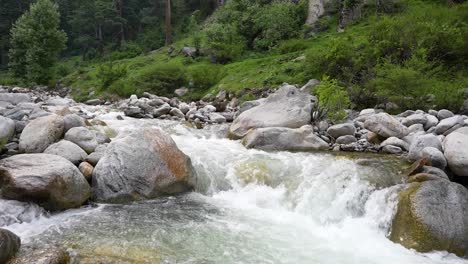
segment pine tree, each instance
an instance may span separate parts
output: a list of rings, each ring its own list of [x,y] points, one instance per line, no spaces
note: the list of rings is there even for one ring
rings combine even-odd
[[[67,39],[66,34],[61,30],[59,30],[60,20],[60,15],[58,10],[58,6],[49,0],[39,0],[30,6],[30,10],[25,13],[16,21],[11,30],[11,48],[9,54],[9,66],[15,76],[36,84],[47,84],[53,76],[53,67],[60,53],[64,50]]]

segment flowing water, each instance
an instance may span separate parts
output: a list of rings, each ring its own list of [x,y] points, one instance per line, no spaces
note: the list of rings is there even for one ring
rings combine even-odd
[[[28,214],[30,219],[6,227],[21,236],[24,244],[22,254],[37,246],[59,246],[68,249],[80,263],[321,263],[393,263],[468,263],[447,252],[416,253],[386,239],[396,207],[397,193],[401,189],[399,172],[404,166],[402,161],[392,157],[360,155],[347,156],[317,153],[266,152],[246,149],[237,141],[231,141],[224,138],[226,126],[215,126],[202,130],[195,130],[178,123],[165,121],[128,119],[117,122],[115,112],[100,117],[121,135],[139,126],[157,126],[170,133],[181,150],[190,156],[198,175],[196,191],[188,194],[123,205],[109,205],[101,204],[49,215],[37,208]]]

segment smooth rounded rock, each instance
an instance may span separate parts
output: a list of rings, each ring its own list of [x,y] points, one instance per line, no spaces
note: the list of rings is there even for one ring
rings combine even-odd
[[[11,119],[0,116],[0,148],[1,150],[2,146],[6,144],[14,135],[16,128],[15,122],[12,120]]]
[[[409,151],[409,144],[403,140],[395,137],[390,137],[380,144],[381,149],[382,148],[388,145],[390,145],[398,147],[403,150]]]
[[[444,147],[444,154],[450,169],[453,172],[458,176],[468,176],[468,127],[464,127],[459,129],[448,135],[445,139],[443,143]]]
[[[19,143],[20,151],[27,153],[42,153],[47,147],[56,142],[60,140],[63,135],[64,131],[64,121],[62,117],[58,115],[50,115],[44,117],[38,118],[30,122],[23,130],[20,137]]]
[[[84,127],[86,126],[85,119],[75,114],[71,114],[64,116],[64,131],[66,132],[72,128],[75,127]]]
[[[77,165],[87,157],[87,153],[81,148],[77,145],[69,141],[65,140],[62,140],[58,142],[53,144],[47,148],[44,152],[46,154],[50,154],[60,156],[68,160],[74,164]]]
[[[336,139],[342,136],[350,135],[353,136],[356,132],[356,128],[353,123],[344,123],[342,124],[333,125],[327,129],[327,133],[331,136]]]
[[[78,207],[82,205],[91,195],[91,188],[77,168],[69,161],[57,155],[43,154],[21,154],[0,160],[0,180],[2,184],[1,188],[2,196],[6,198],[27,202],[34,202],[49,210],[59,210]]]
[[[171,137],[160,129],[152,128],[146,128],[137,130],[130,134],[114,140],[110,143],[101,159],[96,166],[93,172],[93,183],[95,199],[101,202],[125,202],[142,199],[150,199],[163,195],[180,193],[191,189],[195,178],[195,172],[193,168],[189,157],[180,151]]]
[[[422,150],[422,158],[426,158],[428,161],[428,165],[442,169],[446,169],[447,163],[446,159],[444,155],[439,149],[432,147],[427,147]]]
[[[437,118],[440,120],[446,119],[454,116],[454,113],[448,110],[444,109],[443,109],[439,111],[437,115]]]
[[[78,168],[85,178],[89,181],[91,181],[92,177],[92,175],[94,168],[90,163],[86,162],[81,162],[83,163],[80,163]]]
[[[0,229],[0,263],[7,263],[18,251],[20,247],[21,243],[21,241],[19,237],[10,231],[9,231],[5,229]]]
[[[349,144],[356,142],[357,142],[357,140],[354,136],[350,135],[343,135],[345,136],[341,136],[337,139],[336,140],[335,144],[340,144],[344,145]]]
[[[430,134],[425,134],[427,135],[421,135],[416,137],[411,143],[408,155],[408,159],[411,161],[415,161],[422,158],[422,151],[424,148],[431,147],[435,148],[440,151],[442,151],[442,144],[438,138],[434,135]]]
[[[95,133],[84,127],[74,127],[69,130],[65,135],[65,139],[74,143],[79,146],[88,153],[92,153],[97,148],[98,144]]]
[[[370,131],[375,133],[385,138],[393,137],[402,138],[409,134],[409,130],[406,126],[402,125],[399,121],[390,115],[386,113],[380,113],[378,114],[372,115],[367,118],[364,124],[365,128]]]

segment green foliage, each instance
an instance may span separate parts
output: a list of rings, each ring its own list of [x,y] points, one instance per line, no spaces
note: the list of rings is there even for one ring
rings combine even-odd
[[[109,55],[109,60],[113,61],[118,60],[133,58],[142,54],[142,50],[140,46],[134,42],[127,42],[121,46],[117,51],[113,52]]]
[[[221,70],[219,65],[207,64],[202,64],[198,65],[195,65],[188,68],[188,77],[190,82],[190,86],[198,90],[205,90],[209,88],[218,83],[221,78]]]
[[[315,92],[319,100],[320,105],[327,110],[328,117],[332,122],[337,123],[342,121],[345,119],[346,115],[345,109],[350,108],[350,100],[346,91],[345,88],[338,85],[338,81],[335,79],[331,79],[328,77],[324,77],[322,81],[319,85],[315,87]]]
[[[9,55],[10,63],[10,68],[16,77],[26,79],[30,82],[41,84],[46,84],[53,78],[53,72],[52,68],[60,53],[65,48],[66,34],[62,31],[58,29],[60,20],[60,16],[58,10],[58,6],[49,0],[40,0],[30,6],[30,10],[20,17],[14,25],[11,31],[11,47]]]
[[[109,63],[103,64],[98,67],[97,75],[96,76],[99,81],[102,88],[107,88],[112,84],[118,80],[126,76],[128,72],[126,65],[123,64],[113,63]]]
[[[300,39],[292,39],[290,40],[284,41],[279,44],[276,49],[276,51],[280,54],[284,54],[296,52],[305,50],[309,48],[309,44],[304,40]]]

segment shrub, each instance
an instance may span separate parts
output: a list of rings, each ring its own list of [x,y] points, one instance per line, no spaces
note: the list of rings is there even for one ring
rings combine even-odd
[[[346,115],[345,109],[350,106],[350,100],[346,91],[343,87],[339,86],[336,79],[331,79],[328,77],[324,77],[321,83],[315,87],[315,93],[319,100],[321,107],[325,108],[328,113],[328,117],[332,122],[337,123],[342,121],[345,119]]]
[[[302,51],[308,48],[310,46],[304,40],[300,39],[291,39],[293,40],[289,40],[281,42],[276,49],[278,53],[283,54],[285,54],[295,52]]]
[[[113,52],[108,56],[110,61],[120,60],[124,59],[133,58],[141,54],[142,54],[143,51],[139,45],[133,42],[127,42],[121,47],[120,47],[118,51]]]
[[[101,65],[100,65],[97,70],[97,74],[96,76],[100,83],[102,88],[108,88],[111,84],[120,79],[126,76],[128,71],[126,65],[122,64],[114,63],[106,63]]]
[[[193,66],[188,69],[188,75],[190,83],[190,86],[198,90],[202,90],[207,89],[211,87],[220,81],[221,77],[221,70],[219,65],[205,64],[202,64]]]
[[[156,64],[144,69],[140,72],[128,80],[131,85],[132,86],[136,87],[137,93],[142,93],[146,91],[151,92],[155,94],[168,96],[173,94],[174,90],[186,85],[188,83],[186,75],[182,65],[174,63],[167,63],[165,64]]]

